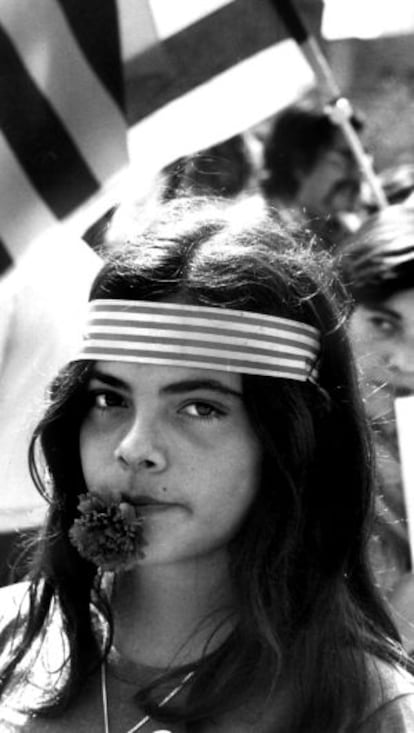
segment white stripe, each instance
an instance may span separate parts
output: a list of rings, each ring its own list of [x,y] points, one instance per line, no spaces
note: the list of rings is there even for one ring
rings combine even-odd
[[[119,327],[113,328],[96,326],[88,329],[88,336],[95,333],[106,334],[109,336],[120,334],[134,336],[138,339],[143,336],[152,338],[158,343],[162,340],[174,338],[178,339],[182,342],[196,340],[216,344],[221,343],[238,346],[242,349],[245,348],[259,348],[273,351],[277,349],[281,351],[293,354],[309,354],[309,349],[306,345],[300,346],[299,339],[295,339],[295,345],[279,345],[273,341],[268,341],[256,338],[252,334],[248,338],[245,336],[236,336],[222,335],[215,333],[180,331],[169,330],[160,332],[160,329],[142,328],[137,329],[125,327]],[[96,341],[96,338],[91,338],[92,343]],[[145,349],[145,343],[139,345]],[[285,332],[278,335],[285,337]],[[176,348],[181,348],[179,343]],[[138,341],[133,341],[136,345]]]
[[[33,187],[10,148],[2,133],[0,131],[0,159],[1,163],[0,186],[0,228],[1,236],[7,246],[12,258],[18,259],[27,248],[28,244],[39,235],[58,224],[57,220]]]
[[[158,34],[151,8],[148,0],[116,0],[118,11],[118,19],[121,49],[121,55],[124,62],[128,61],[152,47],[158,42]],[[168,0],[168,7],[174,11],[177,2],[172,3]]]
[[[171,326],[191,326],[195,328],[200,328],[201,332],[206,327],[213,328],[226,333],[229,331],[237,331],[255,336],[268,336],[276,338],[285,338],[296,342],[300,341],[306,344],[318,346],[319,344],[318,339],[311,335],[295,332],[275,326],[271,327],[255,325],[235,321],[232,321],[230,317],[228,322],[213,319],[206,321],[206,319],[186,316],[181,320],[176,316],[169,316],[166,314],[149,314],[145,318],[140,314],[128,314],[132,316],[129,318],[123,314],[108,313],[100,314],[100,319],[129,320],[150,320],[152,323],[171,324]],[[87,330],[93,332],[97,330],[105,330],[122,333],[125,327],[117,324],[113,326],[107,325],[100,325],[95,317],[89,320],[88,319]],[[133,328],[125,332],[142,331],[142,327],[137,325],[136,329]],[[118,318],[119,315],[123,317]]]
[[[2,0],[0,20],[10,36],[26,67],[27,72],[46,97],[68,131],[98,181],[103,181],[117,171],[127,160],[126,128],[123,116],[90,67],[78,46],[57,3],[53,0],[39,0],[22,3],[15,0]]]
[[[150,0],[150,3],[157,28],[160,38],[166,38],[180,31],[226,5],[230,4],[235,0]]]
[[[315,77],[294,40],[285,40],[249,58],[169,104],[140,122],[131,129],[128,136],[131,165],[131,178],[151,176],[164,166],[181,156],[191,154],[241,132],[273,114],[294,101],[315,85]]]
[[[90,346],[97,351],[101,348],[113,349],[114,353],[120,351],[129,349],[134,350],[139,354],[139,351],[152,351],[156,353],[162,353],[177,352],[182,355],[207,357],[216,357],[227,361],[240,360],[247,362],[281,365],[304,369],[308,368],[303,358],[299,357],[295,359],[281,359],[275,356],[271,356],[256,354],[247,354],[243,351],[238,352],[228,351],[224,348],[216,349],[181,345],[174,347],[170,344],[148,344],[137,346],[136,341],[123,341],[121,342],[108,340],[94,339]],[[80,353],[84,353],[87,358],[89,358],[88,353],[81,348]],[[83,347],[88,348],[87,342]]]

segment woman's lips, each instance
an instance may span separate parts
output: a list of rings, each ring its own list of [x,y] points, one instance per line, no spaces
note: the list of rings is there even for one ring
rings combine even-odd
[[[139,513],[143,515],[161,514],[166,512],[183,508],[181,504],[170,502],[162,502],[150,499],[146,500],[145,499],[139,500],[133,500],[132,502],[134,506]]]

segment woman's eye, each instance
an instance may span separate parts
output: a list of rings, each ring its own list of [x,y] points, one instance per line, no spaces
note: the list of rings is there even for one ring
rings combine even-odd
[[[209,419],[218,418],[224,415],[224,411],[220,410],[218,407],[206,402],[198,401],[196,402],[192,402],[188,404],[181,408],[181,412],[189,416],[194,418],[205,419]]]
[[[120,407],[125,406],[125,401],[123,397],[117,393],[105,391],[89,391],[90,406],[96,408],[101,411],[109,410],[109,408]]]

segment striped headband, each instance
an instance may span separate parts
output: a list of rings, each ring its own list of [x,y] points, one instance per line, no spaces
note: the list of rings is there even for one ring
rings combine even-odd
[[[229,309],[158,302],[101,299],[90,302],[86,328],[81,348],[74,360],[100,360],[189,367],[286,378],[302,381],[316,381],[317,375],[316,363],[319,353],[319,331],[311,326],[294,320],[251,312]]]

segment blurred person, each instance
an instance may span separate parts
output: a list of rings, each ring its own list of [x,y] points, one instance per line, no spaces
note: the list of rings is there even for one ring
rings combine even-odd
[[[256,190],[258,164],[257,155],[251,136],[246,132],[234,136],[222,142],[189,156],[181,158],[163,169],[161,177],[164,181],[163,199],[168,200],[186,193],[196,195],[213,195],[231,198],[250,193]]]
[[[414,394],[414,208],[401,204],[389,207],[369,217],[357,232],[344,243],[338,257],[341,274],[354,299],[354,307],[350,318],[349,331],[359,365],[366,406],[374,430],[379,468],[378,479],[378,520],[377,531],[372,546],[372,557],[377,579],[383,592],[393,608],[396,620],[410,650],[414,650],[414,578],[412,572],[406,514],[401,473],[394,407],[394,398]]]
[[[303,103],[290,106],[277,115],[264,143],[262,189],[270,206],[282,207],[311,226],[322,238],[327,247],[335,247],[359,222],[356,215],[360,208],[361,192],[361,173],[357,162],[340,128],[332,119],[328,110],[321,110]],[[354,114],[351,120],[354,129],[360,133],[365,129],[361,115]]]

